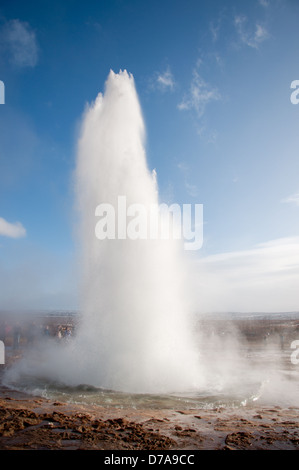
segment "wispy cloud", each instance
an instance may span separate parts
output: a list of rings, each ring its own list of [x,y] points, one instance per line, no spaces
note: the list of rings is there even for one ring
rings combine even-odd
[[[35,33],[27,22],[20,21],[19,19],[8,20],[2,27],[0,35],[0,40],[2,44],[2,48],[6,51],[12,64],[20,68],[27,67],[35,67],[38,60],[38,47]]]
[[[258,49],[259,45],[266,40],[270,36],[265,26],[260,23],[261,22],[257,22],[252,26],[250,25],[248,19],[245,15],[237,15],[234,19],[234,23],[240,42],[250,47]]]
[[[219,18],[217,19],[219,20],[210,22],[210,31],[212,36],[213,42],[216,42],[218,40],[219,36],[221,22]]]
[[[20,222],[12,223],[11,223],[0,217],[0,236],[3,236],[13,238],[20,238],[25,236],[26,234],[26,230]]]
[[[155,89],[157,89],[163,92],[169,91],[173,91],[175,87],[175,79],[173,74],[169,66],[164,72],[156,72],[153,76],[150,81],[150,88]]]
[[[281,201],[281,202],[286,203],[294,204],[298,206],[299,206],[299,192],[294,194],[293,194],[286,198]]]
[[[217,88],[213,87],[207,82],[203,78],[200,74],[197,67],[193,71],[193,73],[189,91],[184,96],[180,103],[178,105],[178,110],[194,110],[197,114],[200,118],[204,113],[207,105],[210,103],[221,99],[221,96]]]
[[[169,68],[163,73],[158,75],[157,77],[157,81],[158,85],[164,89],[168,89],[173,90],[175,83],[173,75]]]
[[[269,0],[259,0],[259,4],[263,7],[265,8],[269,7]]]
[[[203,309],[211,311],[265,311],[269,312],[276,311],[289,311],[298,310],[299,294],[298,288],[299,278],[299,237],[290,237],[270,241],[265,243],[259,244],[247,250],[219,254],[202,258],[198,262],[194,279],[196,292],[200,292],[199,304]]]

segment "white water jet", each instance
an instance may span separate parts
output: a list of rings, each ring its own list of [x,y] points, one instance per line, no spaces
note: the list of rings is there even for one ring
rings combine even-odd
[[[186,284],[186,269],[182,242],[177,240],[127,239],[97,239],[95,232],[97,220],[95,213],[98,204],[111,204],[117,211],[119,196],[124,196],[128,206],[137,203],[148,209],[159,204],[155,172],[150,172],[147,166],[144,143],[145,131],[143,119],[133,77],[125,71],[116,74],[111,71],[107,80],[104,94],[100,94],[84,113],[78,143],[75,176],[75,191],[78,220],[77,233],[80,248],[79,269],[81,280],[81,313],[80,322],[75,336],[69,344],[59,347],[56,342],[43,345],[39,353],[26,358],[10,371],[10,380],[17,379],[19,373],[73,386],[84,384],[120,391],[142,393],[164,393],[197,391],[202,378],[199,366],[199,349],[195,342],[192,331],[190,306]]]
[[[82,268],[82,319],[75,345],[80,354],[80,363],[85,382],[111,389],[144,392],[189,389],[198,384],[198,354],[192,338],[187,296],[184,288],[185,276],[181,243],[171,240],[134,240],[126,239],[98,240],[95,235],[95,209],[98,204],[105,203],[111,204],[117,209],[118,196],[125,196],[128,205],[138,203],[149,209],[151,205],[159,203],[155,174],[150,172],[147,166],[144,144],[145,132],[142,114],[135,87],[133,76],[124,71],[116,74],[111,71],[107,81],[104,95],[99,94],[94,103],[85,112],[79,140],[75,178],[79,217],[79,241],[82,248],[80,271]]]

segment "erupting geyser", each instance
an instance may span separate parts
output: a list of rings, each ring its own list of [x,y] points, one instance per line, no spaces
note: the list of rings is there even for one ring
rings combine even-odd
[[[199,385],[198,350],[193,339],[188,295],[185,289],[185,264],[183,258],[183,243],[174,239],[132,239],[124,236],[124,227],[117,226],[116,231],[122,236],[100,239],[96,235],[97,218],[96,209],[101,203],[113,207],[118,225],[124,214],[119,214],[119,197],[125,198],[126,206],[132,208],[137,204],[150,212],[152,207],[158,207],[159,201],[155,173],[148,170],[144,146],[145,128],[133,78],[125,71],[115,74],[111,71],[108,78],[104,95],[99,94],[94,103],[87,108],[83,117],[78,143],[76,167],[74,176],[76,201],[81,289],[80,321],[74,338],[67,345],[44,344],[41,353],[21,362],[19,366],[10,372],[12,380],[14,374],[21,373],[70,386],[85,384],[106,389],[137,393],[160,393],[183,392],[197,389]]]
[[[117,209],[118,196],[125,196],[128,205],[138,203],[147,208],[159,203],[155,174],[148,171],[144,146],[145,128],[133,78],[125,71],[116,74],[111,71],[108,78],[104,95],[100,94],[84,114],[79,142],[75,177],[79,216],[79,240],[82,247],[81,259],[82,275],[82,320],[75,343],[81,358],[77,362],[77,372],[84,375],[84,381],[102,387],[135,392],[172,391],[193,388],[198,378],[197,353],[194,345],[189,322],[188,305],[184,288],[184,268],[180,243],[170,240],[97,239],[95,235],[95,209],[99,203],[109,203]]]

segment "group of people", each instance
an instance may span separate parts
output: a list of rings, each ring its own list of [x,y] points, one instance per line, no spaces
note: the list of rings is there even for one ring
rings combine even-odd
[[[19,349],[21,340],[22,330],[20,323],[18,322],[11,324],[7,322],[2,322],[0,325],[0,339],[6,346],[7,342],[11,342],[13,347],[13,349]]]
[[[0,340],[3,341],[5,345],[10,346],[15,350],[20,349],[21,345],[31,345],[38,341],[48,338],[53,338],[59,340],[67,339],[73,336],[73,326],[68,324],[66,325],[61,324],[57,325],[49,323],[50,324],[39,323],[34,321],[27,323],[21,324],[21,322],[17,321],[13,323],[11,322],[5,321],[0,323]]]
[[[44,335],[48,337],[54,337],[60,340],[64,338],[70,338],[73,334],[72,327],[69,325],[59,325],[51,328],[48,324],[47,324],[44,330]]]

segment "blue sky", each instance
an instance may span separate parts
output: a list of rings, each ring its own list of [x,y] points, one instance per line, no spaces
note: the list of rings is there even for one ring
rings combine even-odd
[[[295,0],[163,1],[74,1],[13,2],[2,0],[0,8],[0,79],[5,83],[5,104],[0,106],[0,304],[5,308],[72,308],[76,306],[76,279],[74,275],[73,196],[71,182],[74,166],[78,126],[86,103],[91,101],[103,90],[109,71],[124,69],[133,74],[142,108],[147,132],[146,148],[149,168],[156,169],[161,199],[166,202],[204,204],[204,246],[194,256],[197,273],[194,277],[200,308],[206,310],[299,310],[299,128],[299,106],[291,103],[291,81],[299,79],[298,45],[299,41],[299,5]]]

